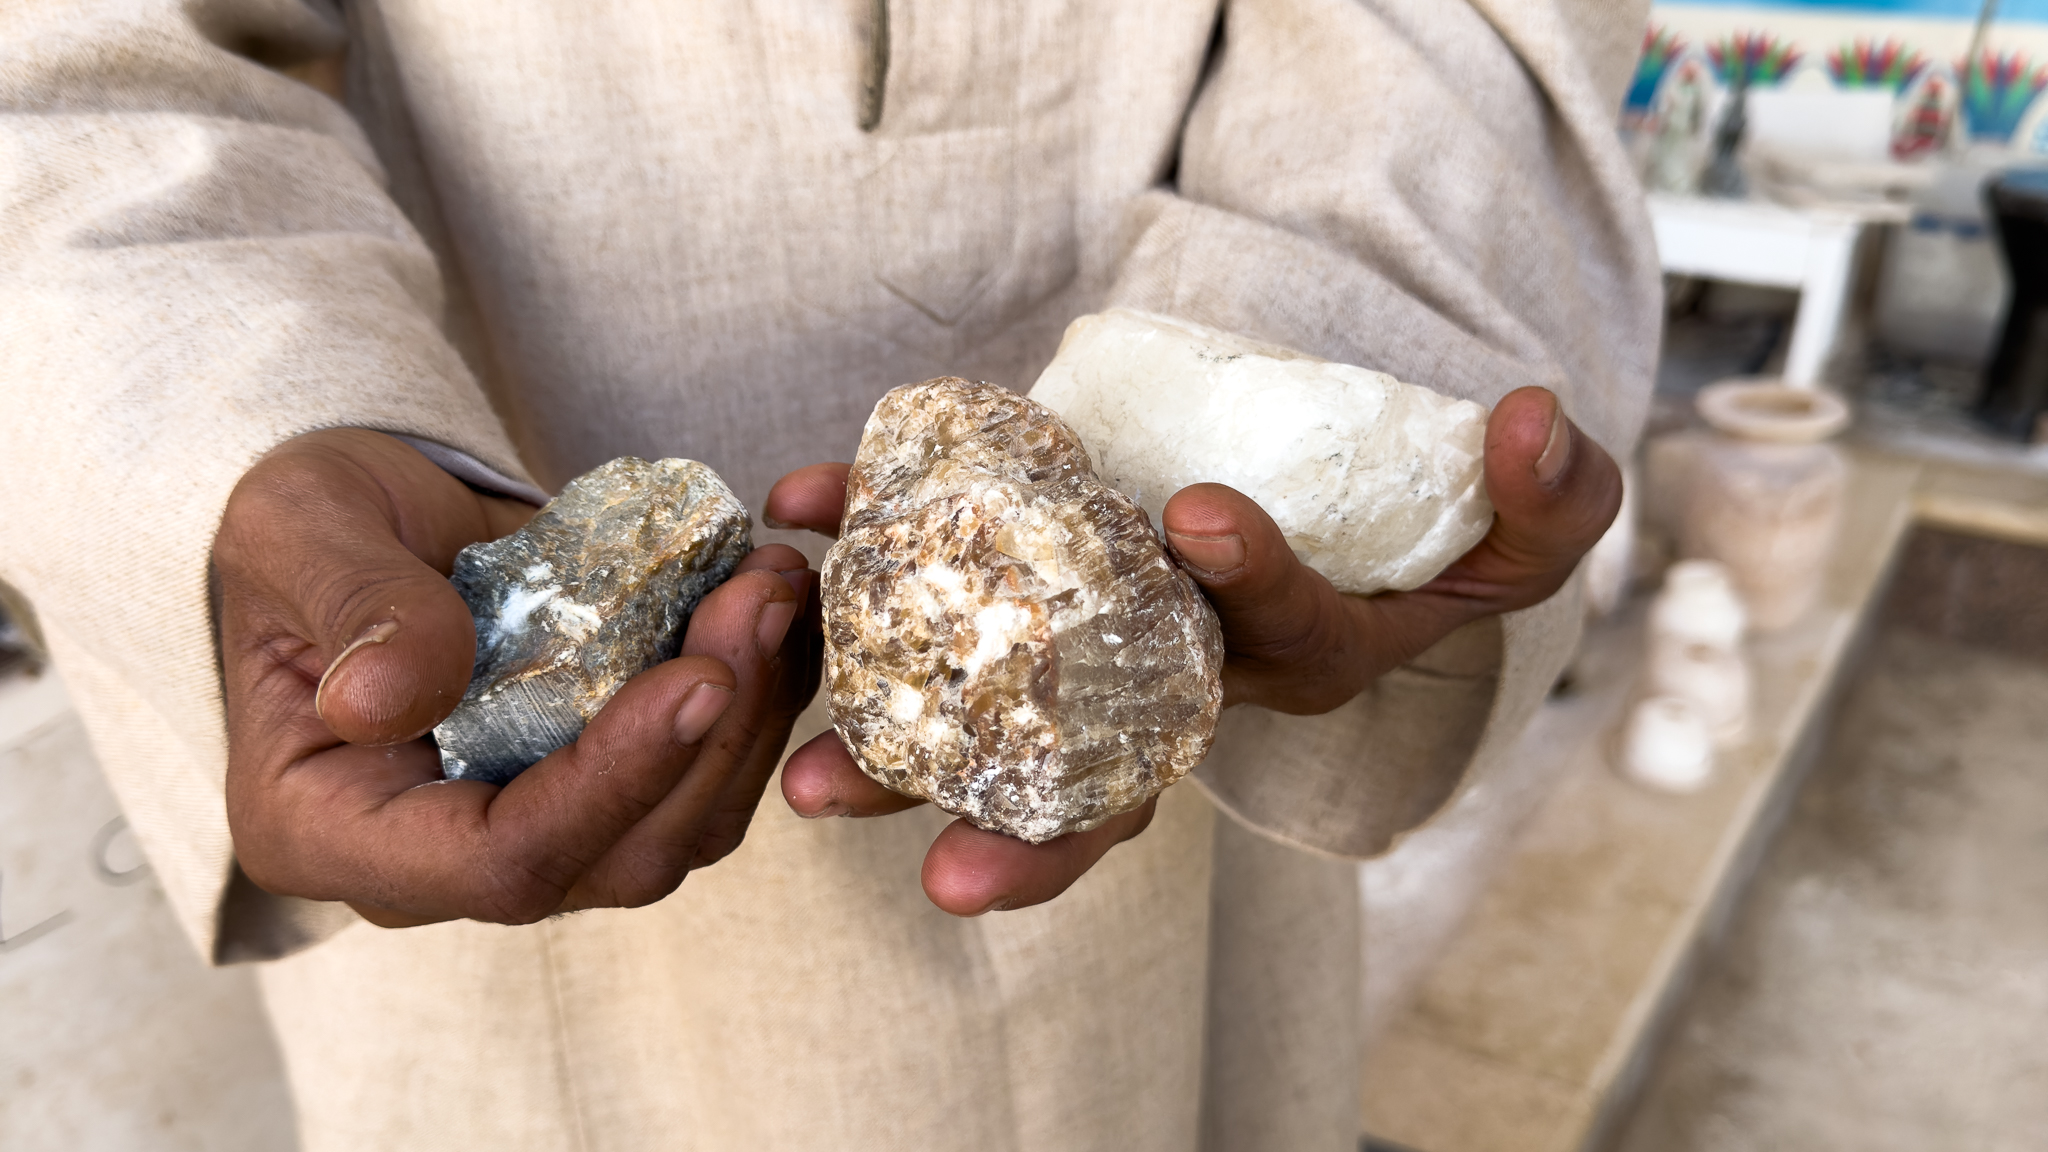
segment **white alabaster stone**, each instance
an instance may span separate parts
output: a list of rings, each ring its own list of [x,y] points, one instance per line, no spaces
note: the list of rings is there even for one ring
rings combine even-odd
[[[1362,368],[1340,364],[1164,317],[1121,309],[1076,319],[1029,396],[1059,413],[1082,438],[1102,478],[1140,504],[1157,524],[1168,497],[1198,481],[1224,483],[1254,499],[1274,518],[1297,555],[1344,592],[1418,588],[1478,542],[1490,525],[1493,511],[1483,484],[1482,451],[1488,409]]]

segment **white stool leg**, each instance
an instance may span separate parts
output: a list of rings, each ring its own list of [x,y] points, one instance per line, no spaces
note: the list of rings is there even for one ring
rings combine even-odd
[[[1817,227],[1810,243],[1807,274],[1802,288],[1784,373],[1785,382],[1792,387],[1817,387],[1825,364],[1838,335],[1847,300],[1859,227],[1851,222]]]

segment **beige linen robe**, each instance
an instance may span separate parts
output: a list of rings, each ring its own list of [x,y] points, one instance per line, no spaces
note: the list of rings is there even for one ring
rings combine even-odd
[[[1659,291],[1647,226],[1610,124],[1642,24],[1641,0],[703,0],[41,0],[0,6],[0,469],[9,497],[0,573],[31,597],[117,792],[192,939],[218,962],[259,958],[310,1149],[1136,1149],[1345,1147],[1355,1130],[1347,1000],[1356,986],[1352,858],[1380,852],[1499,755],[1569,652],[1578,613],[1572,595],[1470,631],[1326,718],[1234,712],[1196,788],[1170,790],[1154,825],[1050,906],[967,921],[935,912],[916,881],[938,814],[802,823],[770,795],[743,850],[655,906],[508,929],[467,923],[383,933],[339,908],[268,896],[238,877],[222,808],[224,728],[207,611],[206,553],[229,489],[261,452],[310,428],[360,426],[414,435],[546,488],[620,453],[707,460],[754,506],[784,470],[851,454],[865,413],[888,386],[946,373],[1028,387],[1070,317],[1114,303],[1158,310],[1377,369],[1483,402],[1540,383],[1616,454],[1636,435],[1652,362]],[[273,70],[347,49],[347,107]],[[880,100],[880,122],[862,129],[863,91]]]

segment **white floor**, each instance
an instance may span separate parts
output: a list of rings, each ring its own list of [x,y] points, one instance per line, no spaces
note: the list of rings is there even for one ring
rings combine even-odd
[[[54,677],[32,680],[17,676],[0,681],[0,1149],[16,1152],[285,1152],[297,1144],[279,1059],[247,969],[207,969],[177,928],[164,897],[125,830],[83,733]]]

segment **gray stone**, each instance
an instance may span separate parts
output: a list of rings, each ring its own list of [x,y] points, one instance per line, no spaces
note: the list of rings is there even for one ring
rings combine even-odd
[[[750,520],[744,507],[711,469],[692,460],[620,458],[580,476],[521,529],[505,538],[464,548],[455,561],[452,582],[474,613],[478,652],[472,681],[455,711],[434,730],[446,777],[503,784],[557,748],[570,743],[627,679],[678,654],[689,616],[700,600],[727,578],[750,549]]]
[[[1221,704],[1222,637],[1217,618],[1191,579],[1170,559],[1142,509],[1096,477],[1082,443],[1051,410],[996,386],[946,378],[895,389],[877,405],[849,476],[845,523],[821,571],[832,721],[865,773],[894,791],[923,798],[980,826],[1036,842],[1091,827],[1140,805],[1193,768],[1209,749]]]

